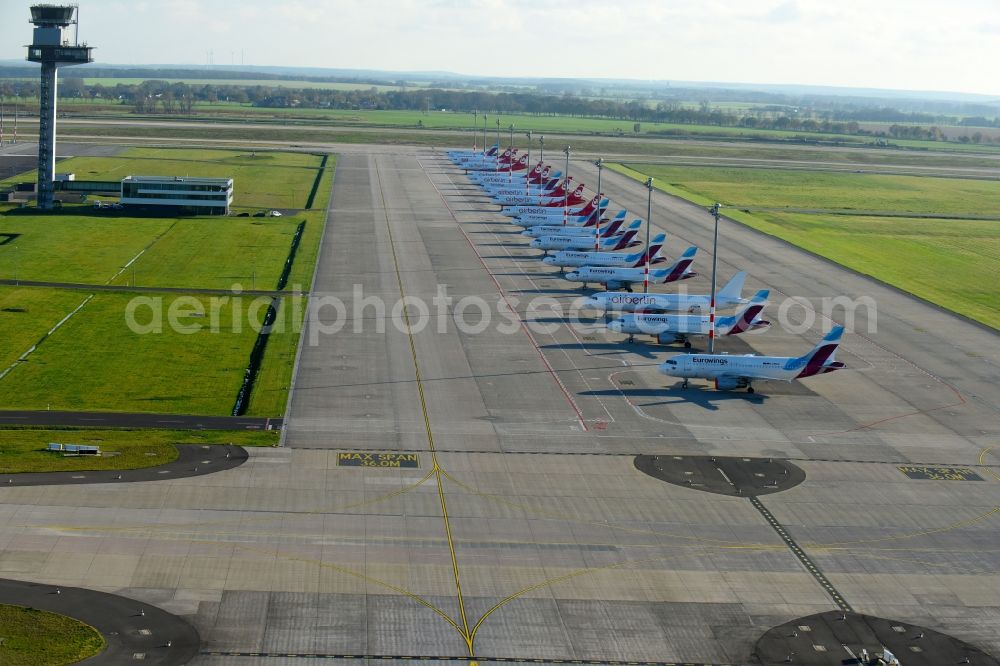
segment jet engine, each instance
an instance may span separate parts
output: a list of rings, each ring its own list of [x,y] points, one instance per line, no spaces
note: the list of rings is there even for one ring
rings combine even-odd
[[[715,388],[718,390],[731,390],[746,387],[748,382],[735,378],[715,378]]]

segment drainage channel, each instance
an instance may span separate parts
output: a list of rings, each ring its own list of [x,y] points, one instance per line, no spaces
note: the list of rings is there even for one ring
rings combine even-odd
[[[748,498],[750,502],[761,514],[792,552],[815,579],[827,592],[836,605],[843,611],[853,613],[853,609],[827,578],[805,551],[800,547],[775,517],[763,504],[758,497],[754,496]]]

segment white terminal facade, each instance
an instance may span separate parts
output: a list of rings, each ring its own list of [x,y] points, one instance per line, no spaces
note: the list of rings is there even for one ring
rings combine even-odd
[[[228,214],[233,198],[233,178],[180,177],[158,176],[128,176],[121,181],[121,203],[140,206],[173,206],[195,208],[207,213]]]

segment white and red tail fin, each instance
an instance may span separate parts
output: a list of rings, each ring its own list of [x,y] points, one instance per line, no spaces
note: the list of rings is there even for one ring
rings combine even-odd
[[[597,210],[598,206],[600,202],[600,195],[593,197],[595,198],[588,202],[577,212],[577,215],[589,215]]]
[[[511,171],[522,171],[528,169],[528,156],[525,154],[520,157],[509,169]]]
[[[764,310],[770,290],[765,289],[757,292],[749,302],[743,306],[732,316],[718,319],[718,330],[725,335],[736,335],[748,331],[771,326],[770,322],[758,320],[758,315]]]
[[[531,184],[540,184],[544,183],[543,164],[540,162],[532,168],[530,173],[526,179],[527,182]]]
[[[585,187],[585,184],[580,184],[569,196],[566,202],[567,205],[574,206],[584,203],[585,199],[583,195]]]

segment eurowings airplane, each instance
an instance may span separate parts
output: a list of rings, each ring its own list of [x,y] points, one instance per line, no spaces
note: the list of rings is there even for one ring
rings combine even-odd
[[[702,315],[688,315],[637,313],[625,315],[608,323],[607,327],[611,331],[628,334],[628,342],[633,342],[636,334],[650,334],[660,343],[683,342],[686,349],[692,347],[689,338],[693,335],[709,335],[710,317]],[[766,304],[769,293],[767,289],[758,291],[750,301],[731,316],[718,318],[716,322],[716,336],[736,335],[751,330],[756,330],[771,327],[770,322],[758,319]]]
[[[650,246],[646,250],[632,253],[626,252],[608,252],[563,250],[544,258],[543,262],[548,265],[562,268],[569,267],[595,266],[638,267],[644,266],[648,254],[651,264],[663,263],[667,260],[658,253],[666,240],[666,234],[659,234],[650,241]],[[592,236],[586,239],[593,245],[597,236]],[[640,225],[642,220],[636,220]]]
[[[845,368],[845,364],[835,360],[835,354],[839,346],[844,330],[844,326],[836,326],[808,353],[799,357],[782,357],[749,355],[706,354],[676,354],[659,366],[659,371],[665,375],[683,378],[682,388],[687,388],[689,379],[698,378],[713,380],[715,388],[724,390],[746,388],[748,393],[754,393],[753,381],[792,381]]]
[[[692,313],[708,312],[710,308],[710,295],[668,294],[634,294],[629,292],[609,291],[592,295],[585,301],[584,308],[604,312],[683,312]],[[716,294],[716,310],[725,309],[749,302],[741,296],[747,273],[740,271]]]
[[[594,239],[585,236],[563,235],[550,235],[531,240],[530,247],[543,250],[547,253],[552,250],[585,250],[594,247]],[[619,250],[637,245],[641,242],[634,239],[641,225],[641,220],[636,220],[620,235],[602,239],[600,247],[608,251]]]
[[[599,283],[604,284],[613,289],[624,289],[631,292],[631,284],[642,283],[645,278],[645,268],[629,268],[584,266],[574,271],[566,273],[562,276],[570,281],[583,283],[584,288],[590,283]],[[694,246],[688,248],[672,266],[656,270],[649,270],[649,283],[654,284],[668,283],[693,277],[697,274],[689,269],[697,250]]]
[[[597,215],[595,210],[583,223],[572,222],[566,225],[556,224],[551,224],[532,226],[521,232],[522,237],[537,238],[547,235],[577,235],[594,237],[597,233]],[[603,237],[614,235],[625,221],[627,212],[623,210],[612,219],[602,218],[601,235]]]

